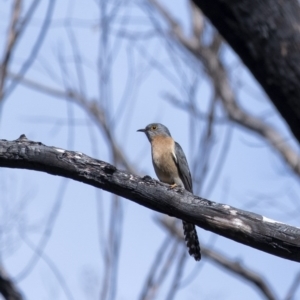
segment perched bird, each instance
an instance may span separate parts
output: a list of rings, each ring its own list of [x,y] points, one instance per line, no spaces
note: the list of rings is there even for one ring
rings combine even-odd
[[[192,180],[188,164],[184,153],[180,145],[174,141],[167,127],[159,123],[153,123],[148,125],[147,125],[145,129],[139,129],[138,132],[144,132],[151,144],[152,156],[152,161],[156,174],[160,181],[171,184],[171,188],[177,186],[184,188],[193,194],[192,184]],[[195,225],[182,220],[185,239],[188,249],[190,255],[194,257],[197,262],[201,259],[200,246],[196,230]]]

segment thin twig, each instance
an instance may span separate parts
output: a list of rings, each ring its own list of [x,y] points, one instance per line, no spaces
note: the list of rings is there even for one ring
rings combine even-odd
[[[278,299],[269,285],[260,275],[255,272],[244,266],[238,261],[231,260],[220,253],[213,250],[206,248],[202,243],[201,247],[201,251],[203,254],[203,256],[211,260],[223,268],[237,275],[257,287],[264,296],[269,300],[276,300]],[[172,234],[181,239],[184,244],[184,239],[182,231],[178,227],[174,226],[174,222],[165,218],[162,218],[157,221]]]
[[[184,264],[185,264],[187,259],[187,255],[185,247],[184,247],[181,252],[180,258],[179,258],[176,269],[173,279],[171,286],[170,284],[169,292],[166,298],[166,300],[173,300],[180,286],[180,282],[182,278],[184,268]]]
[[[4,92],[5,77],[6,78],[8,66],[12,55],[12,53],[19,35],[18,24],[20,18],[22,1],[20,0],[15,0],[12,9],[11,19],[7,36],[6,46],[4,51],[3,58],[0,65],[0,102],[3,98]]]
[[[162,263],[163,258],[165,253],[167,253],[168,247],[171,243],[172,238],[168,234],[167,236],[162,243],[155,256],[151,266],[149,269],[149,272],[142,290],[140,295],[138,299],[142,300],[147,298],[146,297],[150,292],[151,288],[152,289],[155,282],[155,276],[158,271],[158,270]]]
[[[205,65],[205,69],[212,81],[216,92],[223,104],[223,106],[231,120],[259,135],[280,154],[282,158],[298,177],[300,174],[300,158],[296,152],[286,143],[284,137],[272,127],[260,119],[253,116],[246,112],[237,104],[237,100],[229,82],[225,68],[218,55],[218,50],[221,44],[221,39],[215,36],[216,41],[207,47],[201,43],[201,39],[190,38],[185,35],[179,24],[163,6],[155,0],[149,0],[165,19],[172,30],[172,36],[195,57]]]

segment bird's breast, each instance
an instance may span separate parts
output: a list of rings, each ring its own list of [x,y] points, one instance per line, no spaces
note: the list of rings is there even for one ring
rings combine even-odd
[[[153,164],[156,174],[160,181],[171,184],[175,183],[177,178],[179,177],[178,172],[177,166],[174,159],[174,154],[173,156],[175,146],[174,141],[171,137],[156,137],[152,142],[152,158]]]

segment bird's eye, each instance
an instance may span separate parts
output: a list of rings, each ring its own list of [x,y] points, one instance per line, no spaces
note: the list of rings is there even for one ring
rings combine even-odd
[[[154,125],[153,127],[152,125],[152,130],[156,130],[157,128],[158,127]]]

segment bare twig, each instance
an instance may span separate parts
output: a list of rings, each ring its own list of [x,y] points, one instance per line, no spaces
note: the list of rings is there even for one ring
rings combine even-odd
[[[208,114],[208,119],[205,125],[206,127],[200,139],[199,140],[199,144],[197,148],[201,150],[197,153],[197,157],[201,157],[201,167],[195,168],[194,171],[194,181],[198,182],[195,193],[200,194],[202,190],[203,184],[209,169],[210,157],[212,151],[211,150],[213,146],[214,142],[214,137],[213,133],[214,127],[214,122],[216,103],[216,98],[214,97],[211,102],[210,107]]]
[[[87,99],[83,97],[75,91],[71,90],[65,91],[53,88],[28,79],[18,77],[18,75],[13,74],[9,72],[9,76],[17,80],[22,84],[37,91],[51,95],[58,98],[70,100],[79,105],[95,120],[97,125],[102,132],[104,132],[105,136],[108,140],[111,146],[115,156],[118,162],[125,167],[128,171],[132,173],[136,173],[134,167],[129,163],[127,158],[125,157],[124,153],[118,145],[106,121],[106,118],[104,113],[99,106],[96,100],[92,99]]]
[[[12,54],[14,48],[19,34],[18,25],[21,13],[21,9],[22,1],[20,0],[15,0],[12,9],[11,19],[9,28],[7,36],[7,40],[6,45],[4,52],[3,58],[1,62],[0,69],[0,101],[2,100],[4,92],[4,87],[7,70]]]
[[[147,293],[141,295],[140,300],[150,300],[155,299],[156,296],[163,283],[166,279],[169,272],[175,260],[176,255],[179,244],[178,241],[174,241],[174,243],[170,250],[170,253],[165,257],[164,264],[161,265],[163,266],[158,266],[158,268],[161,267],[161,269],[157,276],[158,277],[151,282],[151,283],[144,292],[146,292]]]
[[[246,280],[258,288],[266,298],[270,300],[274,300],[278,299],[274,294],[268,283],[258,274],[256,272],[252,271],[241,264],[240,262],[231,260],[227,258],[223,255],[213,250],[206,248],[202,243],[201,247],[201,251],[205,257],[206,257],[223,268],[237,275]],[[161,218],[157,221],[173,235],[181,239],[184,244],[184,239],[182,231],[170,218]]]
[[[33,242],[29,239],[25,233],[24,232],[21,236],[21,237],[26,244],[31,250],[35,252],[35,256],[39,257],[45,262],[52,272],[60,285],[65,295],[68,300],[73,300],[75,299],[64,278],[64,277],[59,270],[55,264],[45,252],[43,251],[44,249],[35,246]]]
[[[22,65],[21,69],[18,73],[18,78],[22,78],[30,68],[36,58],[46,36],[48,30],[51,23],[51,20],[55,5],[55,0],[48,0],[48,6],[46,12],[45,18],[44,18],[42,26],[40,27],[40,31],[29,55]],[[29,9],[27,14],[24,19],[19,30],[18,34],[24,30],[25,26],[29,21],[32,16],[34,10],[36,9],[38,2],[34,1]],[[2,94],[2,97],[7,97],[14,90],[16,86],[18,81],[16,82],[13,81]]]
[[[158,271],[159,268],[162,264],[162,262],[164,255],[167,251],[172,239],[170,235],[168,235],[164,240],[161,245],[156,254],[151,267],[149,268],[149,272],[142,290],[140,295],[138,299],[142,300],[147,298],[147,294],[148,295],[152,293],[150,292],[155,284],[155,276]]]
[[[51,236],[54,225],[61,207],[62,202],[68,183],[66,180],[62,180],[60,187],[58,190],[55,202],[51,210],[46,223],[45,228],[36,248],[36,250],[31,258],[23,269],[19,274],[15,276],[15,280],[20,281],[24,280],[32,270],[33,270],[41,256],[41,252],[42,254]],[[23,231],[24,229],[23,224],[20,224],[19,232],[21,237],[25,234]]]
[[[268,143],[272,146],[292,170],[296,175],[300,176],[300,159],[296,152],[286,143],[284,138],[272,127],[261,120],[247,113],[237,104],[237,100],[228,80],[226,71],[218,55],[218,50],[222,41],[216,32],[215,37],[211,45],[207,46],[203,45],[200,38],[195,36],[190,38],[185,35],[179,24],[163,6],[155,0],[149,0],[167,21],[172,31],[173,36],[192,54],[203,63],[214,85],[215,90],[231,120],[244,127],[258,134]]]
[[[198,9],[196,9],[195,5],[191,0],[190,2],[190,9],[192,18],[191,19],[192,24],[193,36],[195,39],[199,39],[201,36],[203,32],[205,23],[204,21],[204,17],[200,10]]]
[[[264,89],[279,112],[287,122],[292,132],[298,141],[300,141],[300,132],[299,128],[300,112],[299,102],[300,94],[299,82],[300,74],[300,63],[299,46],[300,34],[299,30],[300,22],[300,9],[299,0],[280,1],[280,0],[256,2],[247,0],[241,0],[237,2],[229,0],[192,0],[200,8],[227,41],[234,50],[249,69]],[[294,168],[295,161],[291,161],[291,168]],[[280,24],[280,26],[275,25],[274,29],[272,24]]]
[[[168,300],[173,300],[180,286],[180,282],[182,278],[183,273],[184,265],[188,257],[185,248],[183,248],[181,252],[181,254],[179,260],[178,259],[176,270],[173,279],[171,286],[170,284],[169,292],[166,298]]]
[[[288,300],[296,299],[294,297],[294,296],[296,292],[299,287],[300,283],[300,272],[298,272],[298,273],[295,277],[293,282],[285,298],[283,299]]]

